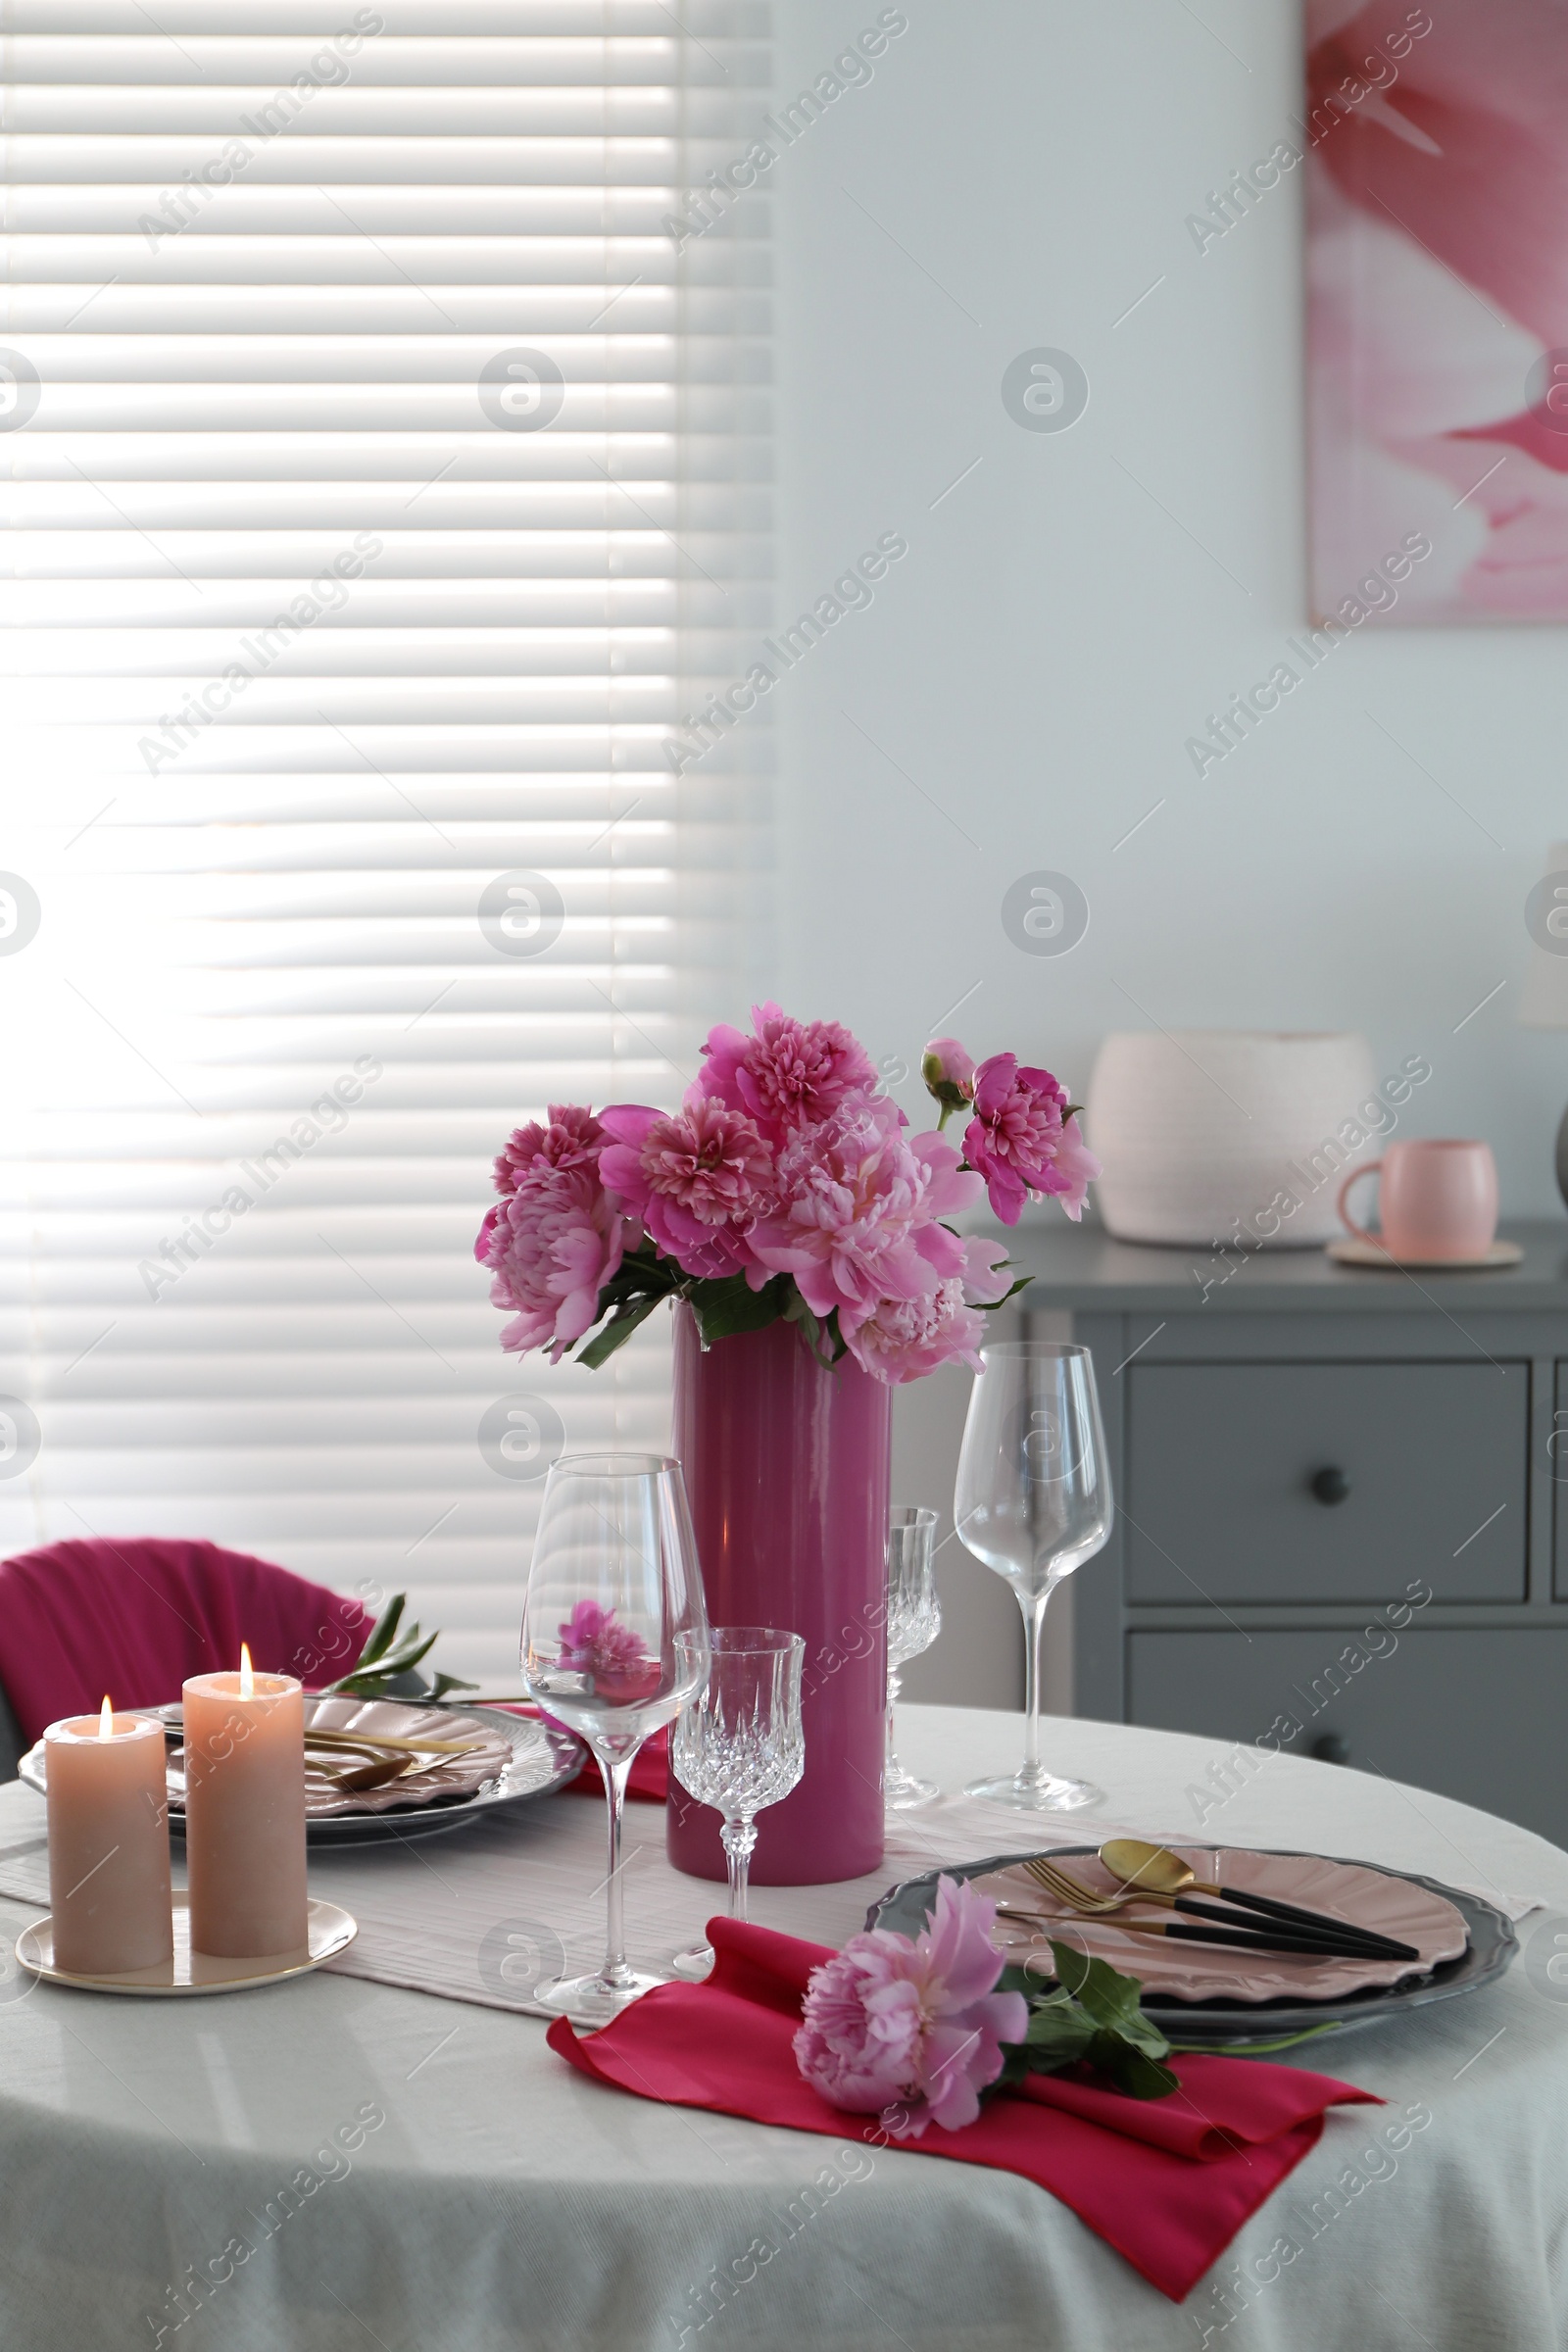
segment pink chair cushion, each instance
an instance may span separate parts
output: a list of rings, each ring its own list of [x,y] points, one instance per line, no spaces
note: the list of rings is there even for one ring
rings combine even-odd
[[[203,1541],[147,1538],[67,1540],[0,1562],[0,1682],[28,1742],[60,1717],[96,1711],[107,1692],[117,1707],[150,1706],[177,1698],[186,1676],[238,1665],[240,1642],[248,1642],[256,1668],[292,1674],[314,1689],[350,1672],[373,1621],[362,1604],[271,1564]]]

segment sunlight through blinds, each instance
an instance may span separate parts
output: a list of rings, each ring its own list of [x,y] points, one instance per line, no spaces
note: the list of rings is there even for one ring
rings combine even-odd
[[[4,512],[0,1011],[6,1044],[0,1537],[5,1549],[82,1533],[204,1534],[368,1595],[403,1588],[447,1636],[436,1662],[503,1684],[514,1674],[519,1595],[545,1460],[562,1446],[661,1446],[667,1430],[667,1341],[656,1328],[601,1374],[506,1357],[471,1245],[506,1130],[557,1100],[674,1101],[708,1020],[743,1008],[766,965],[766,715],[683,760],[673,732],[768,627],[768,253],[765,192],[690,213],[690,194],[743,152],[768,101],[764,9],[606,0],[5,0],[0,475]]]

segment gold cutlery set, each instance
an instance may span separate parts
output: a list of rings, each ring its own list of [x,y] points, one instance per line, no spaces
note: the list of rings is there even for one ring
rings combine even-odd
[[[1263,1952],[1291,1952],[1304,1957],[1420,1960],[1418,1948],[1336,1918],[1241,1889],[1199,1882],[1190,1866],[1168,1849],[1130,1839],[1110,1839],[1099,1849],[1099,1858],[1118,1884],[1111,1893],[1098,1893],[1045,1855],[1026,1859],[1020,1867],[1063,1909],[1056,1915],[998,1905],[1003,1918],[1061,1930],[1079,1921],[1103,1920],[1119,1932]],[[1161,1905],[1184,1917],[1161,1922],[1116,1916],[1132,1905]],[[1227,1907],[1195,1897],[1214,1896]]]
[[[305,1739],[308,1769],[328,1778],[347,1790],[366,1791],[428,1769],[432,1762],[475,1753],[485,1743],[471,1740],[409,1739],[349,1731],[307,1729]]]

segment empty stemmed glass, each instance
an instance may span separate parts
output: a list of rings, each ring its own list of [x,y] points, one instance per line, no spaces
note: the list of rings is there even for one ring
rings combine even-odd
[[[941,1632],[941,1610],[934,1580],[933,1540],[938,1513],[923,1506],[894,1505],[889,1513],[887,1650],[889,1672],[883,1799],[889,1808],[903,1810],[924,1804],[940,1794],[937,1785],[910,1774],[898,1760],[895,1743],[895,1710],[900,1689],[899,1669],[931,1646]]]
[[[805,1754],[802,1709],[803,1638],[766,1627],[712,1628],[705,1685],[679,1714],[669,1747],[673,1775],[695,1799],[721,1812],[721,1838],[728,1861],[729,1918],[746,1921],[750,1858],[758,1840],[756,1814],[787,1796],[803,1777]],[[701,1977],[713,1965],[712,1947],[706,1942],[678,1954],[673,1965],[684,1976]]]
[[[637,1750],[652,1732],[670,1722],[708,1680],[709,1635],[687,1494],[678,1461],[632,1453],[564,1455],[551,1467],[545,1486],[525,1598],[521,1640],[522,1680],[526,1693],[584,1739],[601,1766],[610,1815],[606,1958],[598,1974],[559,1982],[535,1993],[541,2004],[590,2024],[602,2024],[662,1979],[630,1969],[624,1953],[621,1823],[627,1778]]]
[[[966,1418],[956,1491],[956,1530],[968,1549],[1012,1586],[1023,1614],[1027,1637],[1026,1753],[1016,1774],[969,1783],[967,1792],[1030,1810],[1071,1810],[1101,1800],[1098,1788],[1053,1775],[1039,1761],[1039,1729],[1042,1632],[1047,1601],[1057,1584],[1107,1543],[1113,1521],[1113,1506],[1092,1359],[1087,1348],[1056,1343],[1015,1342],[983,1346]]]

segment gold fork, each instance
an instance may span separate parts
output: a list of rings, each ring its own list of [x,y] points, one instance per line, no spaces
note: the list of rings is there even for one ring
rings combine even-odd
[[[308,1758],[308,1769],[339,1788],[359,1792],[389,1785],[399,1779],[413,1776],[427,1769],[423,1759],[416,1756],[365,1757],[340,1756],[330,1759],[318,1756]]]
[[[1072,1910],[1087,1915],[1111,1912],[1132,1902],[1171,1900],[1142,1888],[1124,1889],[1105,1896],[1097,1895],[1041,1856],[1025,1860],[1022,1866],[1028,1874]]]
[[[1173,1892],[1127,1885],[1106,1895],[1096,1894],[1060,1868],[1043,1857],[1032,1857],[1023,1862],[1023,1867],[1039,1884],[1071,1910],[1085,1917],[1103,1916],[1133,1904],[1148,1903],[1192,1912],[1196,1917],[1259,1933],[1271,1923],[1251,1917],[1233,1917],[1206,1904],[1180,1901]]]
[[[476,1751],[487,1743],[481,1739],[421,1739],[306,1726],[305,1744],[331,1747],[354,1748],[381,1753],[448,1754],[458,1756]]]

